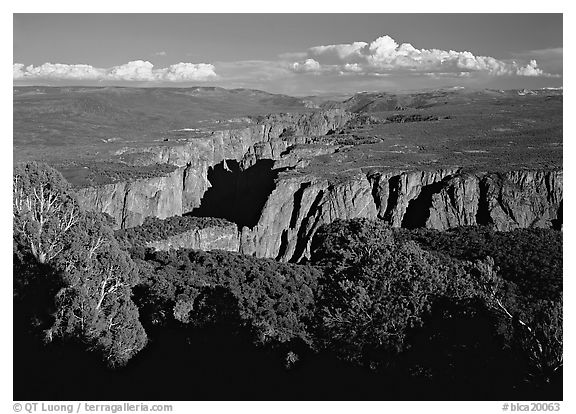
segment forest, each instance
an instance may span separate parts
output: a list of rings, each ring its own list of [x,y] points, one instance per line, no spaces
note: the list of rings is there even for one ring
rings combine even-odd
[[[311,260],[304,264],[287,263],[222,251],[132,249],[126,240],[147,237],[130,231],[114,232],[110,216],[81,210],[69,183],[55,169],[39,162],[16,164],[13,174],[14,398],[22,400],[47,399],[240,399],[501,400],[562,400],[563,338],[562,287],[562,232],[554,229],[520,229],[502,233],[483,226],[460,227],[446,231],[392,228],[374,219],[338,220],[321,228],[312,241]],[[154,229],[158,221],[150,220],[147,225],[158,234],[170,234],[171,230]],[[171,372],[189,371],[189,383]],[[171,220],[175,229],[183,225],[178,219]],[[39,373],[32,378],[26,374],[31,368]]]

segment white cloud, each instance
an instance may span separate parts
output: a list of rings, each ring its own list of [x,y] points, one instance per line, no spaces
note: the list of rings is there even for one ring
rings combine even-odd
[[[313,59],[306,59],[304,62],[300,63],[296,62],[292,64],[292,67],[291,67],[293,71],[298,73],[313,72],[319,72],[321,68],[320,63]]]
[[[343,71],[348,72],[362,72],[363,70],[361,66],[357,63],[349,64],[351,63],[346,63],[343,68]]]
[[[536,60],[531,60],[529,64],[527,66],[523,67],[517,69],[517,74],[521,76],[542,76],[543,74],[543,70],[537,67],[537,63]]]
[[[147,61],[138,60],[136,61],[132,61],[122,65],[111,68],[106,75],[106,79],[110,80],[133,81],[151,81],[155,80],[155,75],[153,72],[153,64]]]
[[[22,79],[24,76],[24,64],[16,63],[17,64],[13,64],[13,79],[16,80]]]
[[[182,63],[172,65],[168,68],[159,70],[156,74],[161,80],[174,82],[183,81],[199,81],[214,77],[216,77],[214,65],[202,63],[198,64],[188,63]]]
[[[322,46],[316,46],[308,49],[305,56],[306,60],[292,63],[292,69],[296,72],[320,71],[325,72],[349,72],[375,74],[381,74],[394,72],[415,73],[452,73],[456,76],[463,76],[462,73],[471,73],[478,72],[496,76],[551,76],[538,67],[536,60],[531,60],[526,66],[522,66],[513,61],[506,61],[486,56],[476,56],[468,51],[459,51],[435,49],[418,49],[408,43],[399,44],[389,36],[382,36],[370,43],[360,42]]]
[[[90,65],[78,64],[74,65],[46,63],[36,67],[32,65],[26,67],[20,63],[13,64],[13,80],[35,80],[39,79],[52,80],[75,80],[143,82],[149,81],[166,82],[202,81],[217,77],[214,65],[202,63],[197,64],[189,63],[178,63],[166,68],[155,69],[153,64],[148,61],[137,60],[109,68],[96,68]]]
[[[343,61],[346,60],[350,60],[361,56],[361,52],[368,44],[364,42],[355,42],[351,44],[343,44],[324,46],[319,46],[310,48],[309,51],[310,55],[315,56],[320,56],[324,57],[331,56],[335,57]]]
[[[17,64],[13,65],[14,68],[18,67],[18,70],[14,69],[14,79],[28,79],[32,78],[37,79],[72,79],[77,80],[79,79],[94,80],[98,79],[104,75],[104,71],[93,67],[89,65],[79,64],[74,65],[45,63],[45,64],[35,67],[32,64],[24,68],[24,64]]]

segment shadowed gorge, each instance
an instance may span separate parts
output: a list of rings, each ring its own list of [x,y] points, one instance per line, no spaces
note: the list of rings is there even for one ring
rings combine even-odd
[[[402,227],[412,229],[421,227],[425,227],[427,221],[430,215],[430,206],[431,208],[433,194],[438,193],[445,185],[445,181],[449,180],[451,176],[447,176],[440,181],[423,187],[418,197],[409,202],[404,216],[402,220]]]
[[[236,223],[239,228],[246,226],[251,227],[257,224],[262,209],[274,187],[274,180],[278,177],[279,170],[273,170],[274,160],[258,160],[255,164],[244,170],[240,166],[236,160],[226,160],[209,169],[207,177],[211,187],[204,193],[199,207],[186,215],[201,217],[211,217],[222,218]]]

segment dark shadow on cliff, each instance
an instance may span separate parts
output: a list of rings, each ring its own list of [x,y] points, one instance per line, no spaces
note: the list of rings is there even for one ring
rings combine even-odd
[[[422,187],[420,194],[414,199],[409,202],[404,216],[402,222],[402,227],[410,229],[425,227],[427,221],[430,215],[430,210],[432,203],[432,199],[433,195],[441,191],[445,184],[452,176],[447,176],[442,180]]]
[[[254,165],[245,170],[241,169],[239,163],[234,160],[226,160],[210,168],[208,172],[208,179],[212,187],[206,191],[199,207],[193,210],[189,215],[200,217],[212,217],[223,218],[236,223],[240,227],[245,226],[252,227],[257,224],[263,207],[274,187],[274,182],[278,175],[279,170],[273,170],[274,160],[258,160]]]
[[[552,227],[556,230],[562,230],[563,226],[563,201],[561,201],[557,212],[557,218],[552,220]]]

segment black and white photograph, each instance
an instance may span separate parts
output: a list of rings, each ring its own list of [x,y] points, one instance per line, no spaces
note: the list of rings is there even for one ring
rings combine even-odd
[[[130,13],[13,13],[12,144],[12,278],[13,408],[29,412],[69,412],[62,401],[138,402],[122,411],[149,411],[144,402],[225,401],[295,401],[498,402],[491,411],[561,411],[564,397],[563,200],[563,13],[329,13],[226,13],[140,13],[135,5]],[[103,406],[71,403],[74,412],[107,411]],[[156,411],[193,412],[158,404]],[[41,407],[19,404],[43,400]]]

